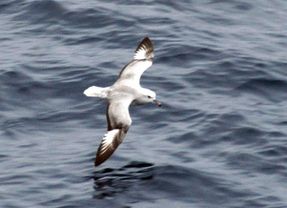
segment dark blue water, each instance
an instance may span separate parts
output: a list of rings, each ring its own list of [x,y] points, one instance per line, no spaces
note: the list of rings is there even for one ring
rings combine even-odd
[[[1,0],[0,7],[0,208],[32,207],[83,208],[93,207],[138,208],[146,207],[187,208],[283,208],[287,207],[287,11],[287,2],[283,0],[270,1],[266,0],[232,0],[228,1],[216,0],[165,1],[161,0],[132,1],[46,0]],[[151,105],[135,107],[131,109],[133,124],[124,142],[107,162],[97,168],[93,166],[96,150],[106,130],[105,111],[105,102],[85,97],[81,92],[91,85],[106,86],[112,84],[123,66],[130,60],[137,45],[145,35],[153,40],[155,48],[155,63],[143,76],[142,85],[156,91],[163,104],[162,109]]]

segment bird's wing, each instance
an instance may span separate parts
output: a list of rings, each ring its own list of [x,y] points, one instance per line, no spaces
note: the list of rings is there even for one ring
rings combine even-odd
[[[153,49],[153,45],[151,41],[148,37],[145,37],[138,46],[135,52],[133,60],[123,68],[119,75],[118,81],[120,82],[124,81],[125,83],[126,81],[134,83],[139,84],[141,75],[142,75],[145,70],[149,68],[152,64],[154,55]]]
[[[103,138],[97,152],[95,163],[95,167],[99,165],[108,159],[113,153],[119,145],[121,142],[122,144],[123,139],[126,134],[126,132],[122,129],[115,129],[108,131]]]
[[[130,126],[132,121],[131,120],[129,112],[129,106],[132,100],[133,99],[128,99],[128,97],[123,97],[125,98],[117,98],[112,100],[109,104],[107,108],[107,115],[108,131],[104,136],[98,149],[96,157],[95,166],[99,165],[108,159],[122,142]]]

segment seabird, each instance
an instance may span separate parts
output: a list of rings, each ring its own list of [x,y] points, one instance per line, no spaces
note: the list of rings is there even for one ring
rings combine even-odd
[[[132,104],[137,104],[154,103],[158,106],[162,105],[156,98],[156,93],[149,89],[141,87],[140,82],[141,75],[152,65],[154,54],[152,41],[146,36],[140,43],[136,49],[134,55],[133,60],[128,63],[121,71],[116,81],[112,86],[106,87],[91,86],[84,91],[84,94],[89,97],[97,97],[106,99],[108,102],[106,113],[107,123],[107,132],[104,136],[98,149],[96,155],[95,166],[98,166],[108,159],[122,142],[127,133],[132,122],[129,111],[129,106]]]

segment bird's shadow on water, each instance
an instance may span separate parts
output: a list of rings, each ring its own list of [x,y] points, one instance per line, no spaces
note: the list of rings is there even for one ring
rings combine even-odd
[[[94,198],[100,199],[112,198],[118,194],[129,190],[129,188],[138,182],[150,180],[153,178],[154,166],[152,163],[141,162],[137,161],[134,161],[122,167],[117,169],[107,168],[97,171],[95,171],[93,176],[94,182],[94,191],[95,189]]]

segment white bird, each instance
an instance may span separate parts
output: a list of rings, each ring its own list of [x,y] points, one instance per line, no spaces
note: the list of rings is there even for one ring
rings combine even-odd
[[[116,82],[111,87],[101,87],[91,86],[84,91],[84,94],[89,97],[98,97],[107,99],[108,103],[106,112],[107,124],[107,132],[104,136],[99,147],[96,155],[95,166],[99,165],[108,159],[122,142],[132,122],[129,112],[129,106],[132,104],[137,104],[154,103],[161,107],[161,102],[156,100],[156,93],[149,89],[141,87],[140,80],[142,73],[151,66],[154,56],[152,43],[148,37],[145,37],[137,47],[134,54],[133,60],[122,69]]]

